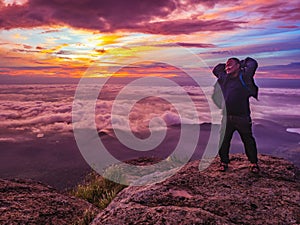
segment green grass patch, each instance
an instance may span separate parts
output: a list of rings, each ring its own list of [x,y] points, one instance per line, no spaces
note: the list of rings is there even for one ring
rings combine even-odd
[[[94,171],[87,175],[87,176],[83,184],[79,184],[72,192],[73,195],[77,197],[87,201],[99,208],[102,209],[106,208],[109,203],[114,199],[117,194],[127,186],[119,183],[114,182],[101,176],[95,172]],[[120,180],[122,175],[118,174],[114,176],[119,176]]]
[[[71,224],[74,225],[89,225],[94,219],[97,215],[97,212],[93,211],[95,210],[90,209],[86,209],[82,217],[82,218],[77,221]]]

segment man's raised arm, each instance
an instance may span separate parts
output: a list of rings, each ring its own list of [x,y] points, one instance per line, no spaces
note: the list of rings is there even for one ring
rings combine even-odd
[[[258,65],[257,61],[252,58],[248,57],[246,59],[241,61],[241,66],[244,70],[247,77],[248,76],[253,77],[255,73],[258,66]]]
[[[225,64],[223,63],[222,63],[218,64],[218,65],[214,67],[213,71],[212,71],[214,75],[218,78],[222,77],[221,76],[226,74],[225,69]]]

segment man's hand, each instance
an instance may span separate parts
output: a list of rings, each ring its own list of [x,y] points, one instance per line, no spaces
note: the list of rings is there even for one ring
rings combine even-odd
[[[226,74],[225,69],[225,64],[223,63],[222,63],[218,64],[218,65],[214,67],[213,71],[212,71],[215,76],[219,78],[221,76],[225,74]]]
[[[248,57],[244,60],[242,60],[244,65],[243,64],[243,67],[241,63],[241,68],[244,69],[246,76],[253,77],[255,73],[258,66],[258,65],[257,61],[252,58]]]

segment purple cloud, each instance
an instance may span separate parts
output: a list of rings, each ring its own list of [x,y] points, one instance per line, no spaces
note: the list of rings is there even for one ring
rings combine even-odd
[[[177,20],[173,21],[169,21],[150,23],[145,26],[142,26],[134,28],[133,30],[140,31],[147,33],[160,34],[168,35],[179,34],[189,34],[194,32],[205,31],[214,31],[229,30],[233,30],[237,28],[239,28],[239,24],[244,23],[246,23],[242,21],[238,22],[236,22],[225,20],[211,20],[207,21],[201,20]]]
[[[184,47],[189,47],[204,48],[212,48],[216,47],[216,46],[212,44],[200,43],[192,43],[178,42],[179,43],[175,43],[177,44]]]
[[[288,25],[286,26],[278,26],[278,28],[291,29],[296,29],[300,27],[296,25]]]
[[[15,4],[6,6],[0,4],[0,29],[25,28],[29,28],[46,25],[67,25],[78,28],[97,30],[104,32],[112,32],[120,30],[160,34],[178,34],[191,33],[201,31],[208,31],[231,30],[239,27],[240,22],[235,22],[224,20],[190,20],[192,19],[158,22],[149,22],[157,18],[165,18],[177,9],[185,8],[179,1],[170,0],[160,1],[146,1],[134,0],[122,1],[114,0],[110,1],[98,0],[78,0],[70,2],[50,0],[49,1],[37,0],[29,0],[26,4],[20,5]],[[217,2],[224,2],[222,1],[200,1],[192,0],[188,2],[190,6],[200,4],[211,7]]]
[[[224,48],[220,48],[220,50],[215,51],[211,52],[211,54],[216,55],[214,54],[221,55],[245,55],[261,53],[268,52],[275,52],[292,50],[300,48],[300,43],[298,39],[292,39],[290,40],[285,42],[281,42],[264,44],[251,44],[234,47]],[[208,53],[204,53],[202,54],[206,54]]]
[[[300,78],[299,72],[300,70],[300,62],[295,62],[285,65],[280,65],[264,66],[260,68],[259,69],[260,72],[267,72],[274,75],[284,75],[284,76],[288,75],[295,76]]]
[[[283,20],[298,21],[300,18],[300,7],[298,3],[297,2],[294,6],[292,1],[291,4],[287,4],[286,0],[281,2],[279,2],[272,4],[261,6],[260,6],[254,11],[261,13],[262,15],[266,15],[267,18],[271,18],[275,20]]]

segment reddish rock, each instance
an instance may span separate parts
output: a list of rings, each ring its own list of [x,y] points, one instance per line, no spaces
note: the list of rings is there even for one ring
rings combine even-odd
[[[125,189],[112,201],[110,205],[95,218],[92,224],[205,224],[300,224],[300,188],[299,169],[292,164],[282,159],[269,156],[259,155],[261,170],[259,174],[253,174],[249,172],[248,167],[249,164],[244,154],[236,154],[231,156],[231,161],[228,172],[217,172],[218,161],[216,159],[205,171],[198,172],[199,161],[195,161],[190,163],[173,176],[162,182],[146,186],[132,186]]]
[[[22,180],[18,179],[10,180],[6,180],[0,179],[0,224],[60,224],[73,224],[78,221],[83,217],[85,211],[88,210],[99,212],[100,211],[90,204],[84,201],[60,192],[52,188],[41,183],[30,180]]]

